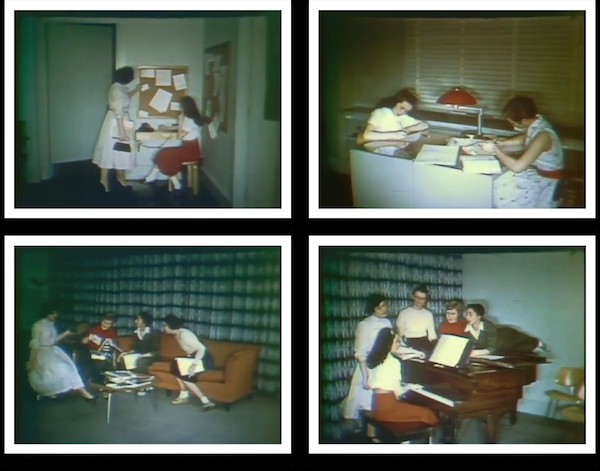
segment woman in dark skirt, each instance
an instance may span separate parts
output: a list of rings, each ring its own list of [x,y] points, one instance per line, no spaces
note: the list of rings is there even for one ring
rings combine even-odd
[[[189,391],[191,391],[202,401],[204,411],[214,408],[216,405],[205,396],[199,388],[196,383],[198,376],[204,369],[199,367],[208,359],[208,352],[205,346],[201,343],[196,335],[188,329],[183,328],[183,321],[174,315],[170,315],[165,318],[165,333],[170,334],[175,336],[179,345],[189,358],[193,359],[191,368],[186,372],[182,372],[178,365],[177,359],[173,360],[171,366],[171,373],[175,376],[180,387],[180,392],[178,397],[171,402],[174,404],[183,404],[189,402]]]

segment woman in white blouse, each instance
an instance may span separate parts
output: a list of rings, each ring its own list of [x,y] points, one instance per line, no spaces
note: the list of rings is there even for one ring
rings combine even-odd
[[[213,120],[200,112],[193,98],[189,96],[183,96],[180,101],[181,111],[178,121],[178,133],[177,137],[183,141],[182,146],[166,148],[159,151],[155,158],[155,165],[151,172],[144,181],[147,183],[155,180],[159,171],[165,175],[169,176],[171,181],[176,189],[181,189],[181,184],[177,176],[182,169],[184,163],[200,161],[201,157],[200,136],[200,129],[203,125],[208,124]]]
[[[72,390],[78,391],[84,399],[91,400],[96,398],[85,389],[82,379],[74,363],[68,355],[56,344],[71,333],[68,330],[58,336],[55,324],[59,312],[51,308],[48,315],[34,324],[32,330],[32,338],[30,342],[30,358],[26,366],[30,384],[35,392],[40,396],[55,398],[57,394],[63,393]]]
[[[208,410],[217,406],[205,396],[199,388],[196,383],[199,374],[205,370],[200,367],[206,359],[207,350],[194,333],[187,329],[183,328],[183,321],[174,315],[170,315],[165,318],[165,325],[164,332],[175,336],[180,347],[189,357],[195,359],[190,369],[183,375],[178,366],[177,360],[173,360],[171,368],[171,373],[175,375],[180,387],[180,392],[178,397],[171,402],[174,404],[183,404],[189,402],[189,391],[191,391],[201,400],[204,410]]]
[[[372,348],[367,358],[367,366],[369,370],[369,386],[373,391],[373,399],[372,410],[376,420],[382,422],[415,422],[435,426],[438,422],[438,417],[429,409],[398,400],[404,392],[401,383],[402,377],[400,361],[391,352],[403,354],[398,337],[391,328],[385,328],[379,331]]]

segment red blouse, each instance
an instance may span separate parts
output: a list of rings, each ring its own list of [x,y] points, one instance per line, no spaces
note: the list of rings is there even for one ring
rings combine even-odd
[[[461,336],[469,336],[465,333],[465,329],[467,325],[467,321],[464,319],[460,319],[453,323],[449,323],[447,320],[441,323],[439,327],[439,335],[446,334],[451,334]]]

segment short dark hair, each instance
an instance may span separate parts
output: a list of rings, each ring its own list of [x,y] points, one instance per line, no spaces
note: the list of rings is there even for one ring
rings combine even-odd
[[[371,314],[374,312],[375,308],[379,306],[379,304],[387,299],[385,296],[379,293],[371,293],[368,297],[365,303],[365,314]]]
[[[503,112],[505,117],[519,123],[524,119],[528,119],[535,118],[538,113],[537,107],[533,99],[527,96],[515,96],[508,101],[503,108]]]
[[[449,301],[446,305],[446,311],[451,310],[456,310],[459,314],[463,314],[465,307],[463,300],[456,298],[458,299],[453,299]]]
[[[117,322],[116,321],[116,314],[112,312],[107,312],[102,316],[102,320],[107,320],[112,322],[113,323]]]
[[[164,321],[170,329],[174,330],[178,329],[182,327],[184,323],[181,319],[176,316],[172,314],[169,314],[164,320]]]
[[[133,80],[134,76],[134,71],[132,67],[126,66],[115,70],[114,75],[114,82],[117,82],[121,84],[128,84]]]
[[[466,309],[471,309],[480,317],[484,317],[485,315],[485,309],[483,305],[478,303],[475,303],[471,304],[467,304]]]
[[[414,88],[407,87],[400,90],[393,95],[382,99],[377,103],[376,108],[386,107],[391,108],[395,107],[397,103],[400,103],[406,101],[414,107],[416,107],[419,101],[419,97]]]
[[[378,333],[372,348],[367,357],[366,361],[367,367],[371,369],[376,367],[384,361],[390,351],[395,335],[394,329],[389,328],[383,328]]]
[[[428,297],[429,293],[428,288],[423,284],[419,284],[413,289],[412,294],[413,295],[414,295],[418,292],[420,292],[425,293]]]
[[[152,314],[148,313],[150,312],[143,311],[138,314],[138,317],[143,321],[146,326],[150,326],[152,324],[153,318]]]

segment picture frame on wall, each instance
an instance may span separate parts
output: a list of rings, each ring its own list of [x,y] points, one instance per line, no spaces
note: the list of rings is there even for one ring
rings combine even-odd
[[[214,130],[227,132],[229,128],[228,105],[228,85],[230,82],[230,42],[226,42],[205,49],[204,60],[204,81],[202,103],[203,109],[203,113],[212,118]]]

